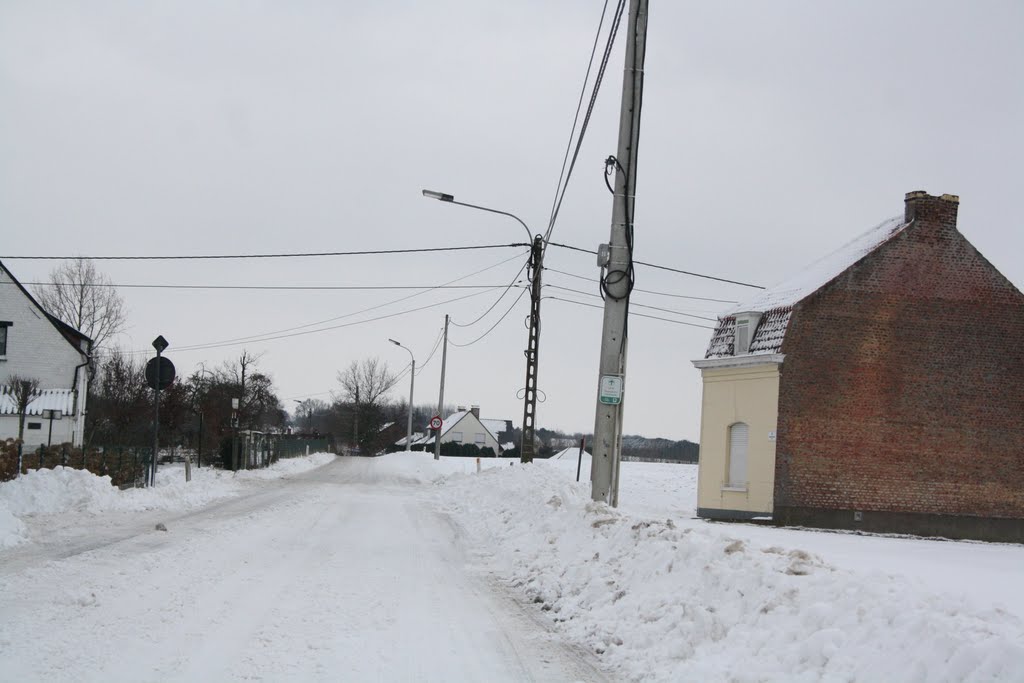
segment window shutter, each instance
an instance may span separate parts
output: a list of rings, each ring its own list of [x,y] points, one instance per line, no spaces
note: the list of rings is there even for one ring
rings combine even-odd
[[[746,487],[747,480],[748,425],[743,423],[736,423],[729,427],[729,469],[728,486]]]

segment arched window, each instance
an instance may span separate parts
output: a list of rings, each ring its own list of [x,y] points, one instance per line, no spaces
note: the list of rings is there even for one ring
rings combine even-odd
[[[749,430],[747,424],[740,422],[729,426],[729,438],[728,477],[727,486],[731,488],[747,488],[747,468],[748,438]]]

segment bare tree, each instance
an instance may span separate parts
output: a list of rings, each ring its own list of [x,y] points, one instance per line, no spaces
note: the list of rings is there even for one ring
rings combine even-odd
[[[17,476],[21,475],[23,462],[22,457],[22,445],[27,409],[29,404],[39,388],[39,381],[34,378],[25,377],[20,375],[12,375],[7,380],[8,384],[6,389],[10,394],[16,406],[18,413],[18,453]]]
[[[78,258],[61,264],[50,273],[50,284],[39,288],[36,293],[43,307],[53,315],[92,339],[94,349],[100,349],[112,336],[125,329],[126,313],[124,302],[109,277],[98,271],[92,261],[84,258]]]
[[[390,371],[387,364],[375,357],[353,362],[345,369],[337,372],[337,379],[340,385],[342,398],[351,402],[354,409],[354,440],[357,446],[360,442],[359,435],[359,414],[368,408],[378,408],[382,399],[397,381],[398,375]]]

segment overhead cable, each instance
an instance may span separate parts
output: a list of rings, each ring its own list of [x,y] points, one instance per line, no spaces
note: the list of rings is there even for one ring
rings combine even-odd
[[[633,291],[660,296],[718,303],[729,303],[734,304],[739,302],[733,300],[725,300],[721,299],[678,294],[638,288],[634,288]],[[601,282],[596,278],[592,278],[583,276],[552,268],[545,266],[544,270],[581,280],[596,283]]]
[[[675,324],[705,329],[714,330],[714,327],[670,319],[639,313],[630,313],[631,317],[636,317],[647,318]],[[591,304],[553,296],[546,296],[545,298],[597,309],[604,309],[604,305]]]
[[[464,344],[455,343],[449,340],[450,345],[462,348],[470,346],[480,341],[487,336],[503,321],[529,290],[524,288],[512,304],[500,318],[484,333],[472,341]]]
[[[0,259],[15,260],[73,260],[77,259],[96,260],[195,260],[242,259],[296,258],[383,255],[478,250],[530,246],[525,243],[498,244],[444,247],[434,247],[399,249],[368,250],[323,252],[243,254],[193,255],[144,255],[122,256],[109,255],[95,256],[72,255],[64,256],[0,256]]]
[[[764,289],[766,287],[735,280],[688,271],[683,270],[661,265],[634,260],[632,264],[639,265],[695,277],[701,278],[758,289]],[[549,242],[549,245],[589,254],[596,255],[596,251],[565,244]]]

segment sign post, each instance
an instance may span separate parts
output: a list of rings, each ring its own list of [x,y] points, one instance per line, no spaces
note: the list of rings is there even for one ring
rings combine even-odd
[[[160,391],[169,387],[173,383],[175,376],[175,369],[173,363],[168,359],[163,357],[162,352],[170,345],[162,335],[153,340],[152,345],[157,353],[156,357],[151,359],[147,364],[145,372],[147,384],[154,389],[155,400],[153,449],[147,486],[154,486],[158,461],[159,437],[159,423]]]

